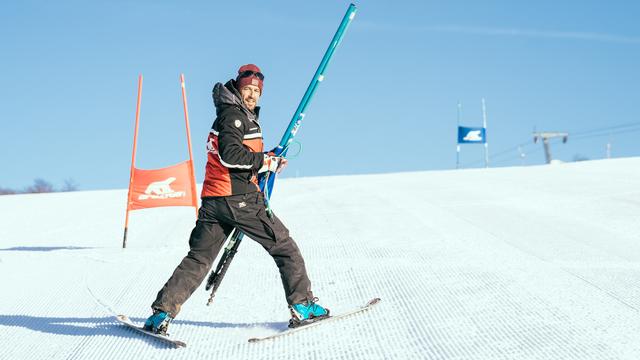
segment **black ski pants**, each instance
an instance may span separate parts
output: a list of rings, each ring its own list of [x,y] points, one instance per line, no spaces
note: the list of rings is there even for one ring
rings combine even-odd
[[[167,312],[174,318],[179,312],[182,305],[200,285],[207,275],[226,238],[235,227],[259,243],[273,258],[279,270],[288,304],[304,302],[313,298],[310,288],[310,283],[303,258],[297,245],[289,235],[289,231],[275,215],[268,216],[265,209],[264,196],[260,191],[252,193],[220,197],[203,198],[197,221],[189,240],[190,250],[157,295],[152,308]]]

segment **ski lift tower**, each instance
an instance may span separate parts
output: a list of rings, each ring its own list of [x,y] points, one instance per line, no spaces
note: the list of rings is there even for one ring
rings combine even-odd
[[[538,139],[541,138],[544,146],[545,151],[546,163],[550,165],[552,158],[550,150],[549,139],[554,138],[562,137],[563,144],[567,142],[569,134],[562,132],[533,132],[533,137],[534,143],[537,143]]]

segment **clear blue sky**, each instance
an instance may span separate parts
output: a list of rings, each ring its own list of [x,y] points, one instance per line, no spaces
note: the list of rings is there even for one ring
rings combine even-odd
[[[502,152],[523,142],[527,165],[544,163],[543,147],[531,144],[531,130],[554,130],[580,134],[565,144],[553,144],[554,157],[571,162],[576,155],[593,159],[604,158],[606,142],[611,139],[613,157],[640,156],[639,126],[612,129],[610,137],[584,131],[640,121],[640,3],[632,1],[554,1],[518,2],[508,1],[360,1],[358,13],[313,100],[297,139],[304,145],[300,156],[292,160],[284,176],[309,176],[455,168],[456,103],[463,102],[462,124],[481,125],[481,98],[487,99],[489,148],[496,166],[520,165],[516,150]],[[130,167],[138,73],[145,75],[137,163],[140,168],[161,168],[188,158],[178,76],[186,76],[197,181],[203,181],[206,136],[215,115],[210,92],[215,82],[229,80],[242,63],[257,63],[266,75],[261,117],[267,146],[275,145],[291,117],[347,7],[349,1],[222,1],[20,1],[0,3],[0,64],[3,70],[3,85],[0,89],[0,187],[21,189],[41,177],[60,187],[66,179],[73,179],[81,189],[127,188]],[[482,147],[466,144],[461,157],[463,166],[481,166]]]

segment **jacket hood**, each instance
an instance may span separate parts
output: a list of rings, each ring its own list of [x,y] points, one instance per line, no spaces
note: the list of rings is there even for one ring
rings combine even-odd
[[[260,107],[256,106],[253,112],[247,108],[241,98],[241,96],[235,86],[235,82],[232,78],[226,84],[216,83],[212,93],[214,104],[216,108],[216,115],[218,115],[228,107],[235,107],[245,112],[250,119],[257,121],[260,109]]]

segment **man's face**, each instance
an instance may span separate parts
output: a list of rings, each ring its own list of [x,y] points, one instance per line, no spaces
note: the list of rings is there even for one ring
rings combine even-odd
[[[253,111],[257,105],[261,94],[258,86],[252,85],[245,85],[240,91],[241,96],[244,103],[249,110]]]

